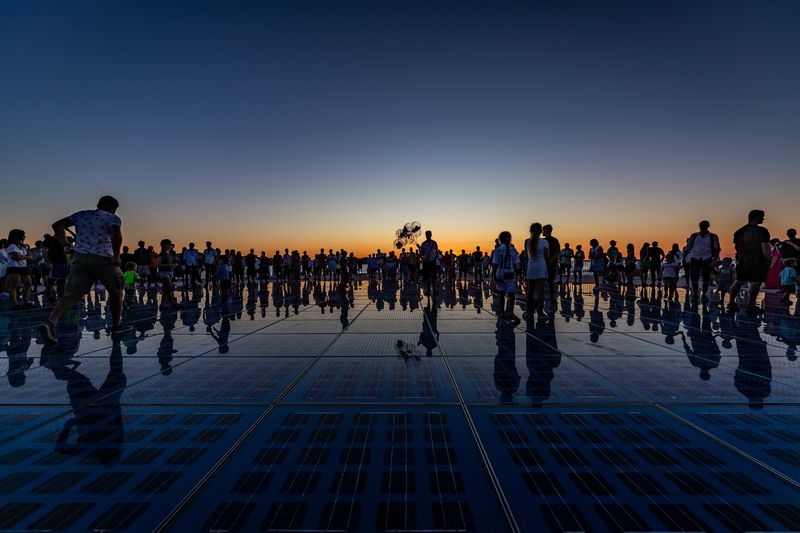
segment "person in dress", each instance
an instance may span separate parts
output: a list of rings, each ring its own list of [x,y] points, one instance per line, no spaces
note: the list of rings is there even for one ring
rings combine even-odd
[[[765,285],[765,289],[778,289],[781,285],[781,272],[783,268],[781,252],[779,246],[780,240],[776,238],[770,239],[770,246],[771,250],[770,255],[770,264]]]
[[[537,222],[530,225],[530,237],[524,242],[528,257],[526,276],[526,312],[524,316],[527,320],[533,320],[534,311],[538,313],[540,318],[544,318],[544,286],[548,276],[548,264],[550,247],[547,239],[542,238],[542,225]]]

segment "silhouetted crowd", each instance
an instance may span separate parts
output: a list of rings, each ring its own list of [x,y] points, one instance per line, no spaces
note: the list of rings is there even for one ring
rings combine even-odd
[[[721,243],[708,221],[702,221],[682,246],[675,242],[666,251],[656,240],[637,247],[629,242],[623,249],[612,239],[607,246],[592,238],[587,246],[563,244],[554,235],[552,225],[531,224],[530,235],[518,252],[508,231],[500,232],[490,253],[477,246],[471,251],[441,250],[429,229],[421,243],[396,241],[397,250],[380,251],[359,258],[343,249],[321,249],[315,253],[285,249],[274,253],[221,249],[208,240],[201,251],[193,242],[178,249],[170,239],[162,239],[157,247],[140,240],[134,250],[122,245],[121,220],[116,214],[118,200],[108,196],[101,198],[96,209],[80,211],[53,223],[53,234],[46,234],[29,247],[24,229],[12,229],[0,243],[0,292],[15,311],[46,303],[55,306],[43,329],[46,338],[54,342],[53,327],[65,310],[99,284],[108,292],[112,301],[113,329],[126,329],[120,322],[123,293],[156,287],[161,291],[161,307],[176,306],[175,291],[201,287],[219,290],[223,302],[229,300],[231,286],[256,283],[295,283],[301,280],[324,282],[346,286],[362,275],[368,280],[394,280],[420,282],[427,296],[437,291],[437,284],[452,284],[469,280],[488,283],[501,300],[501,316],[519,322],[513,310],[518,293],[524,294],[526,319],[555,312],[557,288],[571,286],[575,292],[581,290],[584,275],[589,275],[595,291],[638,285],[660,288],[667,300],[677,299],[681,279],[689,297],[707,302],[712,286],[721,306],[737,309],[741,290],[748,290],[744,305],[748,312],[758,312],[756,301],[761,286],[781,292],[781,302],[788,307],[796,290],[800,242],[794,229],[787,230],[785,240],[773,238],[763,225],[764,211],[751,210],[747,223],[733,234],[735,257],[721,257]]]

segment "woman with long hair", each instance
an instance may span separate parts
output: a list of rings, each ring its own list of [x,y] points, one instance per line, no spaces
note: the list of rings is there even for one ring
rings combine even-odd
[[[779,246],[780,240],[776,238],[774,238],[769,241],[770,247],[770,264],[765,285],[765,288],[770,289],[775,289],[780,288],[781,284],[780,278],[780,274],[783,267],[781,254]]]
[[[9,232],[6,251],[8,256],[6,272],[7,278],[7,285],[12,305],[12,309],[19,309],[29,307],[28,301],[31,285],[31,279],[28,261],[32,260],[32,256],[28,247],[24,244],[25,236],[25,232],[20,229],[13,229]],[[18,303],[18,296],[17,292],[20,281],[23,285],[22,298],[22,303]]]
[[[533,318],[534,311],[538,312],[540,319],[544,314],[544,284],[548,277],[547,264],[549,257],[549,245],[546,239],[541,238],[542,228],[540,223],[536,222],[530,225],[530,238],[525,241],[525,246],[528,256],[526,279],[527,290],[526,295],[527,308],[524,316],[528,321]]]

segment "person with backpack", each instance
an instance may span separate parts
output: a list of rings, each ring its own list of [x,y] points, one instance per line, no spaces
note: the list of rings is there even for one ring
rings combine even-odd
[[[499,234],[500,245],[493,252],[492,262],[495,273],[495,287],[499,297],[499,318],[509,320],[516,326],[522,321],[514,313],[516,289],[516,269],[520,262],[518,253],[511,241],[511,232],[504,231]]]

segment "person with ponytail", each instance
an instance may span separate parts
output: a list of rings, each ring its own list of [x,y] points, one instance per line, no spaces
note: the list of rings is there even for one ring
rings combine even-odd
[[[500,299],[499,312],[499,318],[510,320],[514,325],[518,324],[522,321],[513,313],[514,309],[516,290],[516,269],[520,262],[519,254],[511,242],[511,232],[504,231],[499,234],[499,246],[493,251],[492,258],[495,274],[495,287]]]
[[[542,232],[542,225],[537,222],[530,225],[530,238],[525,241],[525,246],[528,256],[526,279],[526,296],[527,308],[524,317],[528,320],[532,320],[534,311],[538,312],[541,319],[544,314],[544,285],[548,277],[549,244],[547,239],[541,238]]]

